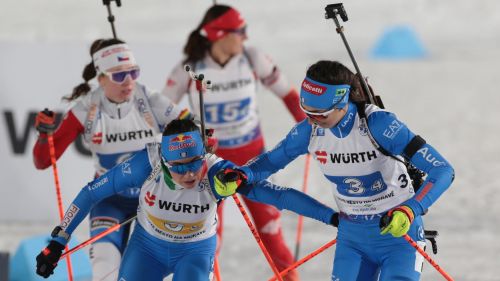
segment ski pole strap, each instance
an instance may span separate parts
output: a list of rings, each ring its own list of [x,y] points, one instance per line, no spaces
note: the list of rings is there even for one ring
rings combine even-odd
[[[437,245],[436,238],[439,234],[438,235],[438,231],[432,230],[424,230],[424,238],[430,241],[431,242],[432,250],[434,254],[437,254]]]
[[[426,142],[421,136],[417,135],[408,143],[408,145],[404,148],[403,153],[406,155],[407,159],[411,159],[414,154],[422,147],[426,144]]]

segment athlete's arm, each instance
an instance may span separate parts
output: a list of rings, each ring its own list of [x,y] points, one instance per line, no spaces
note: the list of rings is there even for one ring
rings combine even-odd
[[[303,193],[292,188],[284,187],[276,185],[268,181],[264,180],[237,189],[237,192],[246,196],[251,200],[272,205],[280,210],[285,209],[296,213],[322,222],[330,225],[332,216],[335,212],[334,210],[319,202],[313,198]]]
[[[163,89],[161,94],[169,98],[173,102],[177,104],[181,101],[182,97],[188,92],[188,88],[191,80],[188,74],[184,69],[184,67],[182,64],[178,64],[172,71],[167,78]]]
[[[129,159],[114,167],[98,178],[90,182],[84,187],[80,191],[77,196],[70,205],[60,225],[63,230],[70,235],[74,230],[86,216],[95,204],[104,199],[132,187],[141,186],[151,172],[152,168],[148,158],[148,151],[145,149],[136,153]],[[68,242],[62,237],[57,237],[53,239],[64,245]]]
[[[299,106],[299,96],[297,91],[289,82],[285,76],[271,59],[271,58],[252,46],[245,49],[248,55],[255,72],[262,84],[277,96],[280,97],[285,104],[287,108],[297,122],[303,121],[306,117],[305,115]]]
[[[60,157],[69,145],[77,138],[79,134],[83,133],[84,128],[82,124],[75,115],[71,109],[65,116],[57,130],[53,134],[56,160]],[[44,169],[50,166],[51,164],[47,134],[41,133],[40,134],[33,149],[33,158],[36,169]]]
[[[249,182],[252,183],[266,179],[271,175],[283,168],[289,163],[299,156],[308,153],[309,140],[311,136],[312,128],[310,124],[309,125],[306,119],[294,126],[284,139],[275,147],[271,150],[258,156],[252,160],[246,165],[241,168],[245,173],[250,174]]]
[[[414,155],[405,155],[405,149],[415,136],[415,135],[404,123],[397,119],[395,115],[391,113],[383,111],[378,111],[368,115],[368,125],[373,136],[379,145],[394,155],[401,155],[406,158],[409,158],[410,162],[417,168],[428,174],[415,196],[403,204],[410,207],[416,215],[423,215],[427,210],[441,195],[451,184],[454,178],[454,169],[442,155],[430,145],[426,143],[420,146]]]

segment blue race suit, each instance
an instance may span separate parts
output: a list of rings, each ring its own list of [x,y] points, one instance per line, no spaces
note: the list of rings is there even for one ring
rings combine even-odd
[[[347,281],[354,280],[376,280],[380,274],[380,280],[419,280],[422,261],[411,246],[402,238],[380,235],[379,221],[383,214],[392,208],[402,205],[409,206],[416,216],[408,234],[420,244],[424,243],[422,219],[420,217],[450,185],[454,176],[453,168],[430,144],[423,144],[409,160],[416,167],[428,174],[420,189],[415,192],[404,164],[378,151],[368,137],[368,128],[377,143],[391,154],[405,156],[403,151],[416,135],[393,114],[370,104],[366,109],[368,127],[361,122],[357,113],[358,107],[349,101],[347,112],[337,125],[329,129],[320,128],[305,121],[296,125],[285,138],[272,150],[258,157],[244,169],[253,181],[262,180],[281,169],[300,155],[310,153],[318,163],[321,170],[331,184],[334,197],[340,212],[340,222],[338,230],[338,240],[331,280]]]

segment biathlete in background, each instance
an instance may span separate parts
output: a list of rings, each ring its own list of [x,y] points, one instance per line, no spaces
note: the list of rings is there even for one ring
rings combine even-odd
[[[160,137],[164,126],[172,120],[178,118],[188,117],[189,112],[179,108],[164,96],[152,92],[135,80],[139,77],[140,69],[128,45],[117,39],[100,39],[93,42],[90,48],[91,61],[83,70],[83,83],[74,88],[72,95],[64,99],[75,102],[65,116],[59,127],[55,130],[54,113],[43,111],[37,115],[35,126],[39,133],[33,152],[35,166],[39,169],[45,169],[51,165],[47,137],[48,133],[53,134],[56,157],[60,157],[69,145],[82,135],[91,152],[95,165],[97,177],[128,158],[135,152],[144,149],[146,143],[151,142]],[[131,186],[96,204],[90,211],[90,235],[94,236],[136,213],[140,186]],[[110,280],[116,281],[121,257],[128,240],[130,226],[126,226],[93,244],[90,250],[93,273],[93,280],[105,281]],[[95,77],[100,85],[92,91],[88,82]]]
[[[300,155],[310,153],[329,182],[338,208],[338,237],[331,280],[353,281],[358,280],[419,280],[423,259],[405,239],[399,237],[407,234],[421,246],[424,242],[424,229],[421,217],[452,183],[454,176],[454,170],[444,157],[421,137],[415,134],[392,113],[362,102],[362,93],[358,77],[342,64],[334,61],[320,61],[310,66],[302,83],[300,98],[302,110],[307,114],[308,119],[296,125],[285,138],[273,150],[261,155],[243,169],[249,178],[249,182],[262,180],[284,167]],[[403,158],[428,175],[421,186],[413,186]]]
[[[252,185],[245,184],[250,180],[233,163],[206,152],[199,129],[192,120],[175,120],[168,124],[163,134],[161,143],[151,143],[144,149],[85,186],[70,205],[61,224],[54,229],[50,243],[37,257],[37,273],[47,278],[52,273],[71,234],[96,203],[111,197],[133,187],[140,187],[139,206],[137,213],[137,224],[134,229],[122,260],[118,280],[137,281],[161,281],[165,277],[173,273],[173,281],[211,281],[216,250],[217,203],[237,191],[251,199],[275,206],[280,209],[287,209],[330,225],[334,214],[333,210],[308,196],[294,189],[277,186],[267,181],[260,181]]]
[[[185,64],[190,65],[193,70],[211,78],[211,89],[204,97],[204,104],[206,127],[215,129],[214,136],[218,141],[217,155],[238,165],[242,165],[263,152],[265,148],[257,109],[257,87],[259,82],[281,99],[297,122],[302,121],[305,117],[298,104],[298,93],[268,56],[255,47],[244,46],[244,42],[247,38],[247,23],[236,9],[223,5],[214,5],[207,10],[201,22],[191,33],[184,48],[185,58],[173,70],[167,79],[163,94],[177,103],[187,94],[192,109],[199,108],[196,85],[183,68]],[[273,207],[250,201],[243,198],[252,216],[262,240],[278,269],[282,270],[293,263],[293,257],[283,238],[279,212]],[[223,219],[223,203],[218,209],[219,221],[218,236],[222,239]],[[297,272],[293,271],[284,279],[291,280],[298,280]]]

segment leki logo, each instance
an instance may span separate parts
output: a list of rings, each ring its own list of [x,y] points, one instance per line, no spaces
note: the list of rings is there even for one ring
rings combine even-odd
[[[308,92],[315,95],[319,95],[317,96],[324,94],[326,91],[326,87],[314,84],[306,80],[304,80],[302,84],[302,89],[303,89]]]
[[[144,197],[145,202],[150,206],[153,206],[155,203],[156,196],[151,194],[149,191],[145,194],[147,195]]]
[[[179,142],[181,143],[192,139],[192,137],[188,135],[180,134],[179,135],[175,137],[170,140],[171,144],[173,142]]]
[[[316,158],[320,163],[325,164],[326,164],[327,160],[327,155],[326,151],[315,151]]]
[[[102,142],[102,132],[98,132],[100,133],[95,133],[92,137],[92,142],[95,144],[101,144]]]

